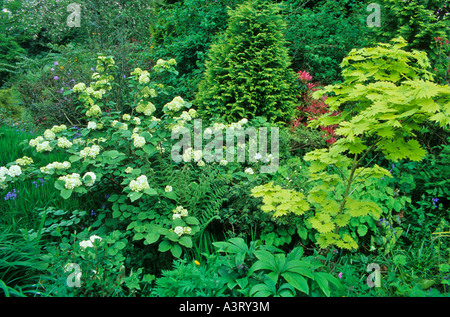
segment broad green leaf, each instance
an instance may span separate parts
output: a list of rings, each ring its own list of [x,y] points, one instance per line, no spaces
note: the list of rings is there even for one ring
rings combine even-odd
[[[362,237],[362,236],[366,235],[368,231],[368,227],[365,225],[360,225],[357,227],[357,231],[358,235]]]
[[[178,244],[174,244],[170,249],[170,250],[172,254],[175,258],[179,258],[181,256],[182,252],[182,248]]]
[[[179,240],[179,244],[184,246],[188,248],[192,248],[193,244],[192,239],[190,236],[182,236]]]
[[[301,292],[306,294],[309,295],[309,287],[307,281],[304,277],[299,274],[290,272],[285,272],[280,275],[288,282],[288,283]]]
[[[63,188],[61,191],[61,195],[64,200],[69,199],[72,194],[73,190],[71,189],[67,189]]]
[[[151,231],[153,232],[149,232],[146,236],[145,234],[145,243],[147,244],[151,244],[156,242],[160,238],[160,234],[154,231]]]
[[[171,248],[172,244],[168,240],[165,240],[161,241],[158,247],[158,251],[161,252],[165,252],[169,250]]]
[[[147,194],[145,195],[153,196],[157,195],[157,191],[155,189],[151,188],[148,188],[143,191],[143,193]]]
[[[330,296],[330,292],[329,285],[327,278],[328,273],[320,272],[314,272],[314,279],[317,283],[319,287],[324,293],[328,298]]]
[[[143,193],[139,192],[132,192],[128,194],[128,196],[133,203],[135,201],[142,197]]]

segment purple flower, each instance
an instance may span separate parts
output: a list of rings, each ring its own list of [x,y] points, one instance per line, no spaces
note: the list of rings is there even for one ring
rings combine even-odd
[[[59,80],[59,78],[60,77],[56,76],[55,75],[54,80]]]
[[[51,71],[54,71],[54,68],[52,66]]]
[[[340,272],[338,275],[339,279],[342,279],[343,276],[343,272]]]
[[[89,70],[93,71],[96,69],[92,68]]]
[[[432,198],[432,202],[434,207],[436,208],[437,207],[436,202],[440,201],[439,200],[438,198]]]
[[[8,192],[4,198],[4,200],[10,200],[8,199],[15,200],[17,197],[17,193],[20,192],[15,190],[17,189],[13,189],[13,191],[12,192]]]
[[[56,61],[55,60],[54,65],[58,65],[60,64]]]

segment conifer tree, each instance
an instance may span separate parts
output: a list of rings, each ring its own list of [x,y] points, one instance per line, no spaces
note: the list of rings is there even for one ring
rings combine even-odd
[[[250,119],[256,116],[264,116],[271,122],[286,121],[290,119],[295,109],[295,97],[296,73],[290,69],[290,61],[283,34],[285,24],[278,12],[277,6],[265,0],[248,0],[236,9],[231,11],[227,29],[211,47],[206,65],[205,77],[199,85],[196,101],[200,114],[205,118],[221,118],[228,123],[244,118]]]

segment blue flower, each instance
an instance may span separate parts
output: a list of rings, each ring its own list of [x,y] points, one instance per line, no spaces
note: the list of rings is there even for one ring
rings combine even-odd
[[[13,191],[12,192],[8,192],[4,198],[6,200],[15,200],[17,197],[17,193],[20,192],[15,190],[17,189],[13,189]]]
[[[440,201],[439,200],[438,198],[432,198],[432,202],[434,207],[436,208],[437,207],[436,202]]]

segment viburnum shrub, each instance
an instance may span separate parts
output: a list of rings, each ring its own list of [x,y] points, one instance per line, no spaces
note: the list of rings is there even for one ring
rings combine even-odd
[[[193,211],[180,204],[179,196],[184,194],[185,188],[177,188],[171,181],[176,182],[177,171],[183,172],[185,167],[189,170],[190,163],[185,161],[177,163],[171,160],[172,132],[196,117],[196,111],[190,108],[191,104],[178,96],[163,106],[155,105],[159,94],[165,94],[165,87],[150,80],[151,73],[172,72],[176,64],[175,60],[158,60],[155,66],[149,71],[136,68],[126,80],[133,91],[129,100],[130,113],[115,112],[115,105],[108,101],[108,96],[114,85],[114,77],[108,73],[115,67],[112,56],[98,56],[96,71],[92,76],[92,83],[77,83],[73,88],[84,108],[80,111],[85,115],[87,123],[84,127],[68,127],[64,125],[58,125],[46,130],[42,135],[30,140],[28,146],[35,155],[45,155],[50,152],[61,151],[67,154],[68,159],[63,162],[54,162],[42,167],[35,166],[33,158],[27,157],[21,158],[0,168],[0,186],[5,189],[9,183],[23,180],[28,177],[56,178],[55,186],[65,200],[72,195],[89,195],[106,188],[112,191],[108,201],[112,204],[112,216],[127,228],[128,237],[147,245],[159,243],[158,248],[161,252],[170,251],[176,258],[182,254],[182,247],[192,248],[192,238],[200,229],[200,223]],[[153,116],[157,108],[163,113],[159,119]],[[197,163],[200,174],[203,165]]]
[[[299,235],[314,240],[321,248],[336,247],[352,250],[357,249],[359,240],[368,234],[369,230],[376,234],[380,218],[390,218],[393,208],[388,202],[393,200],[393,192],[386,187],[374,186],[381,177],[392,177],[388,170],[377,165],[371,166],[362,166],[370,152],[379,151],[387,160],[396,161],[406,159],[421,161],[427,153],[416,139],[416,133],[427,119],[445,127],[450,124],[450,87],[433,83],[433,74],[428,71],[430,65],[426,53],[413,50],[409,52],[402,49],[406,46],[406,41],[401,37],[392,40],[392,44],[380,43],[375,47],[352,50],[342,63],[344,83],[329,86],[315,92],[312,97],[320,98],[324,93],[333,94],[326,99],[331,111],[308,124],[312,126],[337,124],[336,134],[342,136],[328,148],[315,150],[306,154],[304,159],[310,162],[309,176],[312,187],[303,199],[303,194],[278,188],[271,183],[253,188],[252,192],[254,196],[263,198],[264,206],[263,211],[273,213],[274,217],[295,215],[301,219],[297,224]],[[331,116],[332,111],[342,111],[340,116]],[[395,228],[397,239],[402,230]],[[387,202],[375,203],[381,199]]]
[[[308,126],[308,121],[315,120],[323,114],[329,113],[328,105],[326,103],[327,96],[323,95],[321,99],[312,98],[312,93],[318,90],[319,84],[311,82],[313,78],[307,71],[298,71],[298,78],[301,83],[301,94],[299,98],[302,104],[296,108],[299,112],[299,113],[297,118],[291,123],[291,129],[293,130],[301,124]],[[334,130],[338,125],[323,126],[325,125],[319,125],[320,130],[325,133],[320,135],[328,143],[331,144],[335,143],[337,137]],[[341,111],[336,111],[331,113],[334,115],[339,115]]]

